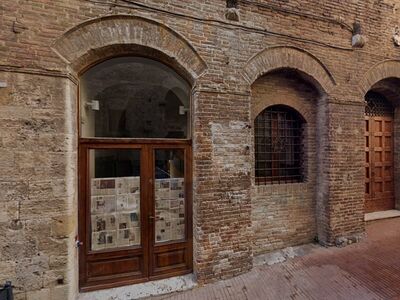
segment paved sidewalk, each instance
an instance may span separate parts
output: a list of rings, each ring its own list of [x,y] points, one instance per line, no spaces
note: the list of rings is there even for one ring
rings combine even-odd
[[[232,279],[196,288],[192,290],[153,298],[158,299],[178,300],[189,299],[193,300],[222,299],[271,299],[275,300],[282,299],[349,299],[353,300],[386,299],[400,299],[400,218],[375,221],[367,226],[368,238],[363,242],[343,248],[319,248],[307,255],[289,260],[283,263],[270,266],[262,266],[254,268],[251,272]]]

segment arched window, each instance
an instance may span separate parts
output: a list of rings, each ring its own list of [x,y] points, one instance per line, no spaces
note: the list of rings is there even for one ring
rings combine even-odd
[[[83,74],[80,81],[81,117],[81,136],[87,138],[167,138],[184,139],[190,136],[189,124],[190,102],[190,86],[182,77],[169,67],[157,61],[142,57],[118,57],[103,62],[96,65]]]
[[[302,182],[304,176],[303,171],[303,132],[305,121],[299,113],[290,107],[282,105],[276,105],[267,108],[258,115],[255,120],[255,175],[257,184],[274,183]]]
[[[366,108],[365,112],[367,116],[373,117],[374,116],[393,116],[394,112],[394,109],[391,103],[381,94],[373,91],[369,91],[365,96]]]

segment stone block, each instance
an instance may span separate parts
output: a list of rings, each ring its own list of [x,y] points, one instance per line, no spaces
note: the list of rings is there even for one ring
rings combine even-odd
[[[42,289],[40,290],[28,292],[26,294],[26,300],[44,300],[51,299],[50,296],[50,289]]]

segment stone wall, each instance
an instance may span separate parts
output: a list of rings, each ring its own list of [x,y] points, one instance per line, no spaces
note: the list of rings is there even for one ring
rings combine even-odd
[[[1,204],[4,208],[0,214],[0,283],[10,279],[15,287],[16,299],[23,299],[27,290],[32,299],[65,299],[76,283],[73,275],[77,264],[74,248],[74,241],[76,224],[77,196],[76,167],[77,163],[76,148],[76,101],[69,102],[69,99],[76,99],[75,88],[68,79],[56,77],[8,72],[0,72],[0,80],[7,82],[8,88],[0,89],[1,109],[1,171],[0,175],[1,189]]]
[[[194,269],[200,283],[236,275],[252,268],[252,253],[262,253],[278,247],[308,241],[316,230],[320,242],[327,245],[362,235],[364,231],[363,212],[364,182],[364,94],[378,81],[391,77],[400,78],[398,48],[393,45],[392,36],[400,16],[397,0],[373,0],[342,2],[308,0],[279,2],[279,6],[272,1],[241,1],[239,5],[239,21],[225,20],[226,1],[139,0],[140,6],[125,1],[39,0],[24,1],[1,0],[0,7],[0,80],[8,84],[8,88],[0,88],[1,160],[1,191],[0,204],[7,209],[0,212],[0,280],[11,279],[16,287],[17,299],[74,299],[77,292],[77,254],[73,239],[77,231],[77,173],[77,133],[76,92],[79,73],[96,61],[115,55],[144,53],[171,65],[193,84],[194,250]],[[257,213],[257,207],[268,207],[261,197],[253,197],[252,177],[251,124],[252,85],[260,76],[281,68],[297,69],[323,96],[311,110],[316,110],[316,163],[311,169],[316,168],[316,189],[307,191],[308,203],[299,228],[315,222],[315,229],[285,236],[280,233],[294,228],[269,223]],[[364,48],[351,48],[352,24],[359,21],[367,41]],[[264,236],[274,227],[279,229],[280,241],[270,244]],[[300,194],[294,187],[289,194],[283,186],[276,189],[283,198]],[[316,204],[316,221],[311,219],[312,201]],[[276,193],[273,188],[264,186],[261,192]],[[259,223],[257,231],[252,226]]]

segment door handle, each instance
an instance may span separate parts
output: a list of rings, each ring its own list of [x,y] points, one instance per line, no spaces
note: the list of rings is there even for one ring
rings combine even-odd
[[[155,218],[154,216],[150,215],[148,217],[149,222],[153,222]]]

